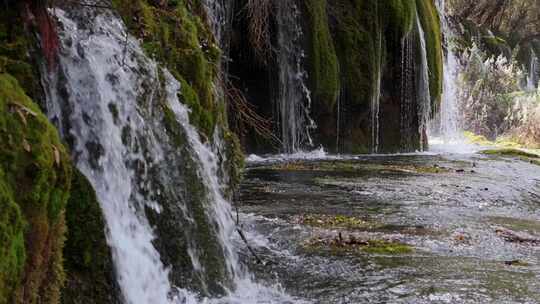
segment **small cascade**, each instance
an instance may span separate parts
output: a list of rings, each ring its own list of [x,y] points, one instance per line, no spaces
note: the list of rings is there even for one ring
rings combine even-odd
[[[422,151],[428,148],[425,145],[428,139],[426,138],[427,130],[431,112],[431,100],[429,76],[429,68],[427,56],[427,48],[425,38],[425,34],[417,13],[416,22],[420,44],[420,61],[421,65],[416,77],[417,81],[416,87],[417,95],[417,101],[419,124],[420,143],[421,145],[420,150]]]
[[[380,132],[380,108],[381,86],[382,77],[381,73],[382,65],[382,29],[379,29],[377,35],[377,45],[378,49],[376,53],[378,54],[377,59],[378,63],[376,72],[374,76],[373,92],[371,98],[371,152],[375,154],[379,152]]]
[[[401,133],[400,145],[401,151],[409,151],[413,150],[412,144],[413,140],[412,135],[414,132],[412,129],[415,117],[412,116],[412,111],[415,101],[413,82],[414,76],[414,38],[411,34],[401,41],[401,59],[400,94],[401,98],[400,103],[400,135]]]
[[[141,194],[146,190],[151,197],[158,195],[143,182],[148,173],[148,167],[133,169],[137,162],[151,166],[162,161],[165,155],[158,145],[147,145],[148,149],[145,153],[139,149],[130,149],[128,142],[133,139],[126,133],[135,130],[146,133],[148,142],[156,141],[134,103],[138,87],[144,85],[134,70],[144,68],[150,74],[155,73],[156,67],[153,62],[145,61],[143,66],[139,60],[145,60],[135,40],[128,40],[128,46],[136,51],[121,59],[124,48],[121,42],[126,35],[124,27],[118,19],[109,14],[98,16],[87,25],[94,33],[81,27],[64,11],[56,8],[55,13],[61,25],[61,53],[59,63],[62,73],[54,79],[49,79],[48,87],[52,89],[47,99],[49,118],[57,123],[62,135],[71,145],[75,162],[78,168],[92,183],[103,210],[108,228],[108,240],[112,248],[118,281],[126,302],[130,304],[158,303],[163,304],[170,303],[171,286],[169,282],[169,270],[161,263],[160,255],[152,243],[155,237],[148,221],[140,212],[145,208],[160,209],[153,199],[145,199]],[[154,94],[153,89],[149,88],[148,95]],[[137,183],[139,174],[141,183]]]
[[[228,43],[229,38],[228,34],[231,30],[234,8],[234,1],[222,0],[204,0],[203,3],[206,10],[207,18],[217,42],[219,43],[220,47],[224,52],[227,56],[229,41]]]
[[[539,60],[534,50],[535,49],[531,49],[530,63],[529,68],[529,72],[527,78],[527,91],[532,91],[530,92],[536,91],[537,88],[539,83],[538,73],[540,72]]]
[[[316,127],[314,121],[310,118],[311,98],[311,94],[306,84],[307,78],[307,73],[303,67],[303,62],[305,57],[305,53],[301,46],[303,34],[300,19],[300,12],[294,1],[279,1],[277,5],[276,19],[277,27],[277,58],[278,80],[277,94],[275,103],[278,119],[281,138],[283,144],[282,148],[284,153],[294,153],[313,146],[313,141],[309,132]]]
[[[112,247],[118,281],[127,304],[168,303],[195,303],[195,293],[210,293],[221,285],[225,288],[234,287],[230,284],[243,276],[230,240],[234,229],[229,203],[222,196],[217,175],[217,160],[211,149],[202,144],[194,127],[189,124],[188,111],[178,100],[179,84],[167,71],[159,69],[156,63],[146,57],[137,41],[128,35],[122,22],[110,12],[96,13],[89,9],[66,12],[55,8],[55,13],[60,24],[61,50],[58,73],[44,76],[50,88],[47,105],[50,119],[57,124],[61,133],[72,147],[73,157],[78,168],[88,177],[95,189],[107,222],[109,243]],[[189,276],[163,265],[164,254],[181,255],[183,252],[166,252],[158,245],[164,236],[159,224],[169,222],[169,215],[179,228],[168,233],[178,234],[191,263]],[[175,144],[178,140],[188,143],[179,151]],[[170,279],[184,287],[195,291],[173,287]],[[173,135],[164,130],[178,126]],[[205,242],[213,242],[217,244],[207,249]],[[161,219],[157,222],[149,218],[150,214]],[[205,226],[208,234],[198,231]],[[179,240],[167,239],[172,245]],[[169,111],[173,113],[172,117],[163,115]],[[213,262],[212,269],[207,268],[209,262]]]
[[[461,135],[459,123],[459,108],[457,96],[458,94],[458,80],[459,66],[456,54],[454,52],[451,44],[453,40],[453,33],[450,27],[446,14],[445,0],[438,0],[437,7],[441,22],[441,27],[446,45],[446,51],[443,63],[443,91],[440,109],[437,117],[431,122],[430,135],[437,137],[445,143],[454,143],[461,140]]]
[[[57,72],[49,73],[43,68],[43,81],[47,91],[47,113],[72,149],[72,156],[77,167],[89,180],[95,189],[106,220],[109,245],[112,249],[117,279],[126,304],[267,303],[291,303],[296,302],[276,288],[262,286],[252,280],[251,275],[240,263],[233,242],[236,228],[232,216],[231,206],[222,193],[226,179],[221,171],[219,151],[224,150],[220,129],[216,130],[211,144],[203,144],[197,130],[189,122],[189,110],[181,101],[182,86],[172,75],[145,55],[138,41],[128,34],[122,21],[111,12],[88,8],[64,10],[57,8],[50,12],[55,14],[59,25],[60,49]]]

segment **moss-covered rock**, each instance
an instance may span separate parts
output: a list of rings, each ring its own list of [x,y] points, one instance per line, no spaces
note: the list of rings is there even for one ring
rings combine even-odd
[[[93,188],[84,175],[75,169],[71,186],[71,194],[66,209],[67,238],[63,249],[64,261],[64,267],[66,274],[66,283],[62,291],[62,304],[84,304],[88,303],[105,304],[121,303],[119,291],[114,274],[114,267],[110,248],[107,243],[105,231],[105,224],[100,206]]]
[[[334,48],[334,44],[330,33],[327,12],[327,5],[326,0],[315,0],[311,1],[305,1],[311,27],[309,33],[311,46],[310,51],[310,70],[309,77],[311,81],[311,86],[314,90],[312,92],[312,99],[321,106],[325,106],[326,111],[333,112],[339,93],[339,69],[337,56]]]
[[[1,273],[0,278],[0,303],[57,303],[64,276],[62,265],[62,247],[64,239],[64,210],[69,194],[71,178],[71,163],[64,147],[60,141],[56,130],[25,93],[15,78],[5,73],[0,73],[0,182],[2,209],[6,211],[2,216],[2,248],[0,260]]]
[[[214,86],[217,79],[221,58],[221,52],[206,21],[202,18],[204,10],[201,1],[180,0],[176,1],[158,1],[138,0],[134,1],[120,0],[113,0],[113,4],[123,18],[131,33],[142,39],[144,48],[148,55],[153,56],[165,66],[182,85],[182,91],[181,95],[183,102],[191,108],[190,120],[207,138],[211,138],[216,124],[225,122],[223,108],[218,105],[224,100],[218,100]]]

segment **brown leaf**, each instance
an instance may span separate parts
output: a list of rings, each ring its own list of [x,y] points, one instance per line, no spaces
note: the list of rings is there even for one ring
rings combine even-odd
[[[27,140],[25,139],[24,138],[22,143],[24,150],[30,153],[31,151],[31,147]]]
[[[27,123],[27,122],[25,114],[22,112],[20,108],[17,108],[16,111],[17,113],[21,119],[21,120],[26,127]]]
[[[54,158],[55,162],[56,165],[60,165],[60,153],[59,149],[55,146],[53,144],[52,148],[53,147]]]
[[[38,116],[37,115],[37,113],[26,107],[21,105],[22,106],[20,106],[25,113],[30,115],[34,117]]]

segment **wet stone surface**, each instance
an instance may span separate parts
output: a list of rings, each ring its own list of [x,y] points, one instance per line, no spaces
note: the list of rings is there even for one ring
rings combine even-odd
[[[493,155],[470,154],[466,155],[427,155],[371,156],[344,159],[316,160],[278,160],[249,163],[238,205],[241,215],[240,219],[250,244],[265,264],[255,264],[249,255],[242,255],[260,280],[273,283],[279,282],[288,293],[315,303],[540,303],[540,166],[516,158]]]

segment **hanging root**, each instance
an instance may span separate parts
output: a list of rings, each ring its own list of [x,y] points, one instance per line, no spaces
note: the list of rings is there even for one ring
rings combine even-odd
[[[248,0],[246,7],[247,11],[247,16],[249,21],[248,30],[249,40],[257,58],[262,64],[266,65],[271,55],[270,15],[273,9],[273,0]]]
[[[264,139],[269,140],[274,144],[280,146],[280,139],[276,137],[272,131],[272,121],[259,115],[253,105],[247,100],[242,91],[235,87],[230,80],[226,80],[226,91],[231,109],[230,113],[234,115],[235,127],[239,135],[245,135],[248,129],[244,126],[248,126]]]

